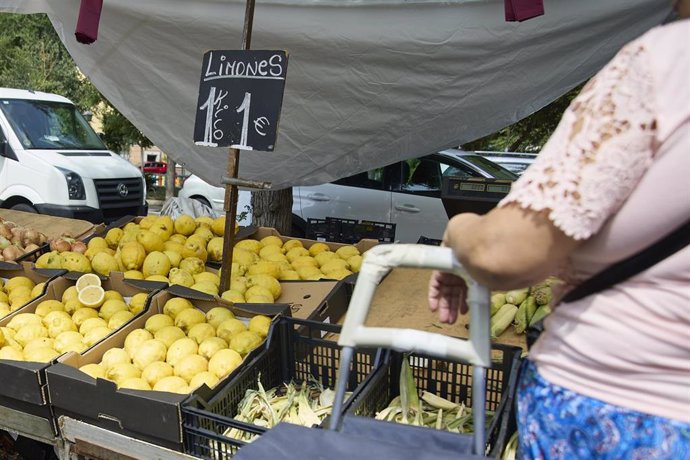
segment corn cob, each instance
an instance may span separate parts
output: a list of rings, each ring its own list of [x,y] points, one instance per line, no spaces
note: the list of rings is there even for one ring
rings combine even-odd
[[[550,287],[543,287],[535,291],[534,295],[537,305],[548,305],[552,298],[552,291]]]
[[[505,297],[506,303],[515,305],[519,305],[525,300],[529,293],[529,288],[525,288],[523,289],[519,289],[506,292]]]
[[[516,458],[518,443],[518,435],[517,430],[511,437],[505,447],[502,457],[503,460],[515,460]]]
[[[544,305],[538,307],[529,324],[531,326],[548,315],[551,311],[550,307],[548,305]]]
[[[513,321],[517,312],[518,308],[516,305],[507,303],[501,307],[501,309],[491,318],[490,325],[491,338],[495,339],[502,334],[505,330]]]
[[[536,302],[535,296],[529,295],[526,300],[527,304],[527,321],[528,325],[531,319],[534,315],[538,306]]]
[[[526,298],[519,306],[515,315],[514,322],[514,328],[516,333],[520,334],[524,333],[528,325],[528,316],[527,307],[528,301]]]
[[[492,316],[506,303],[505,294],[503,293],[494,293],[491,297],[491,304],[490,315]]]

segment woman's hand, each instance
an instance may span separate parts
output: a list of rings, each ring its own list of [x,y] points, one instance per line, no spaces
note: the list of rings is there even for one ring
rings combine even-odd
[[[459,310],[461,314],[466,314],[468,310],[468,306],[466,302],[467,290],[467,286],[464,280],[460,277],[447,272],[433,271],[429,282],[428,297],[429,306],[432,312],[438,312],[439,320],[443,323],[453,324],[457,319]]]

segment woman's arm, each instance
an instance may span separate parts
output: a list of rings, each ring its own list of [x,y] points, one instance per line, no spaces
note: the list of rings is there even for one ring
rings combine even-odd
[[[554,225],[548,217],[548,209],[537,212],[522,208],[515,204],[494,209],[484,216],[473,214],[459,214],[452,218],[448,224],[444,238],[444,244],[452,248],[459,260],[476,280],[492,289],[511,289],[524,287],[542,280],[553,273],[558,266],[565,262],[574,249],[583,242],[569,237]]]

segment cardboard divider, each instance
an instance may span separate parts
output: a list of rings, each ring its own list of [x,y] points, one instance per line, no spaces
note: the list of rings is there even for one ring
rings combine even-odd
[[[57,427],[48,403],[48,391],[46,387],[47,380],[45,372],[57,359],[47,363],[7,360],[0,360],[0,404],[12,408],[21,410],[45,418],[50,419],[57,434]],[[54,276],[50,278],[45,277],[55,270],[45,270],[33,269],[31,264],[23,263],[24,270],[0,272],[0,277],[13,272],[13,276],[27,276],[35,281],[47,281],[42,294],[19,309],[0,319],[0,326],[5,327],[15,315],[22,313],[34,313],[38,305],[45,300],[61,300],[63,294],[69,287],[74,285],[75,281],[63,276]],[[156,289],[140,288],[119,276],[113,276],[102,281],[103,288],[107,290],[115,290],[119,292],[125,297],[130,297],[141,292],[148,292],[150,296]],[[116,329],[109,337],[117,333]],[[56,272],[63,274],[64,270]]]
[[[65,415],[79,419],[103,428],[177,450],[182,450],[182,436],[181,403],[191,395],[199,395],[208,399],[226,384],[266,346],[266,342],[248,354],[240,366],[211,389],[204,385],[190,394],[178,394],[165,392],[123,389],[118,390],[116,384],[104,379],[94,379],[77,369],[83,365],[100,362],[104,353],[113,347],[123,347],[127,335],[135,329],[143,328],[148,318],[163,311],[164,303],[175,297],[184,297],[190,300],[194,306],[204,312],[218,306],[226,307],[239,318],[249,318],[260,314],[276,318],[281,315],[290,315],[288,304],[233,304],[224,300],[181,286],[173,286],[153,294],[148,309],[125,325],[118,331],[82,354],[68,353],[59,358],[57,363],[47,370],[48,389],[52,406],[56,416]]]

